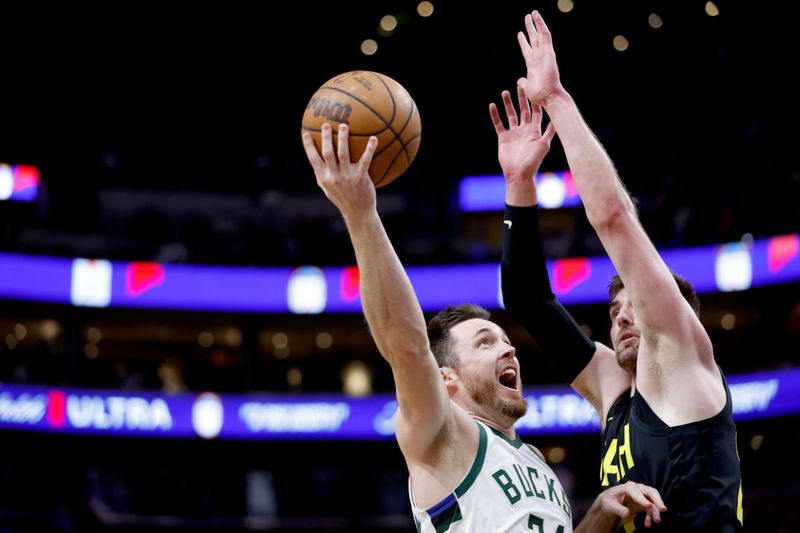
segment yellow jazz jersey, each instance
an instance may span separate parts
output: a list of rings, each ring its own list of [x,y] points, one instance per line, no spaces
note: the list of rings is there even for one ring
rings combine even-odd
[[[469,471],[454,491],[433,507],[424,510],[415,504],[409,478],[409,494],[417,530],[422,533],[450,533],[465,532],[488,533],[512,531],[517,532],[532,531],[538,533],[568,533],[573,531],[571,508],[564,490],[552,470],[538,454],[518,437],[514,441],[477,420],[480,438],[477,454]]]

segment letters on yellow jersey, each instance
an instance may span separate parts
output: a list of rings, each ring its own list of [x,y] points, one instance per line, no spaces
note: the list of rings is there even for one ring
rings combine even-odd
[[[626,475],[628,471],[635,466],[631,448],[630,429],[629,423],[625,423],[623,431],[623,438],[620,443],[618,438],[613,438],[607,449],[602,461],[600,470],[601,486],[605,487],[610,486],[609,475],[615,476],[614,484],[619,484]]]

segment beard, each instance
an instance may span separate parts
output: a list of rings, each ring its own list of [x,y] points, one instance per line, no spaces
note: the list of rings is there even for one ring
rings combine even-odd
[[[495,410],[508,417],[517,420],[526,414],[528,406],[527,401],[522,397],[512,400],[507,400],[500,398],[497,392],[495,383],[477,378],[470,375],[461,377],[471,398],[479,405]]]
[[[623,348],[618,345],[615,349],[616,360],[619,366],[623,369],[629,372],[635,372],[637,363],[639,344],[638,340],[634,343]]]

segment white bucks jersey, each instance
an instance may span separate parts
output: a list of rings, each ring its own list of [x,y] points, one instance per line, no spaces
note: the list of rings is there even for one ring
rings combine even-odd
[[[552,470],[536,452],[517,437],[514,441],[478,421],[480,438],[479,447],[471,468],[453,492],[437,504],[428,509],[419,508],[415,503],[409,479],[409,493],[417,530],[422,533],[487,533],[502,532],[569,533],[573,531],[571,509],[564,490]]]

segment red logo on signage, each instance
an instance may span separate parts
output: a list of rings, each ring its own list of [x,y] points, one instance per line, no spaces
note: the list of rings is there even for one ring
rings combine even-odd
[[[51,427],[64,427],[66,423],[66,397],[63,391],[57,390],[51,390],[48,396],[47,419]]]
[[[778,272],[800,253],[800,237],[796,234],[779,236],[769,239],[767,252],[768,260],[768,269],[773,274]]]
[[[570,291],[578,285],[588,279],[591,273],[591,265],[588,259],[584,258],[570,258],[556,261],[554,265],[554,291],[556,295],[561,295]]]
[[[161,264],[153,262],[131,262],[126,269],[126,280],[125,282],[126,292],[129,296],[136,297],[149,290],[163,283],[165,276],[164,268]]]
[[[356,300],[360,294],[360,274],[357,266],[353,266],[344,268],[341,278],[340,294],[344,301],[349,302]]]

